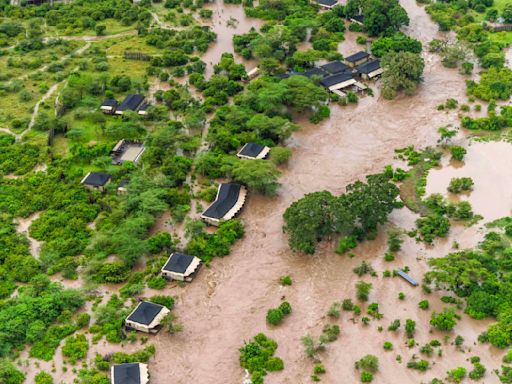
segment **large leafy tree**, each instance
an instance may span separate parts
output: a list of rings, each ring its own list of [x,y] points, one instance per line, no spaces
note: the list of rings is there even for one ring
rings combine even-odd
[[[384,98],[389,99],[393,99],[402,89],[407,94],[413,94],[416,90],[418,85],[421,81],[425,64],[423,58],[416,53],[404,52],[391,52],[384,56],[381,64],[384,70],[382,77],[382,86],[381,91]]]

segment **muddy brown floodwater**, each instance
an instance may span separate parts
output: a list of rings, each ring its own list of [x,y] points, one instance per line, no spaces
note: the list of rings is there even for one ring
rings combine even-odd
[[[512,144],[505,142],[473,142],[467,148],[467,153],[462,163],[450,161],[449,158],[444,158],[442,166],[438,169],[432,169],[428,176],[426,194],[439,193],[453,198],[453,194],[448,194],[447,188],[451,179],[457,177],[471,177],[474,183],[473,191],[467,194],[460,194],[457,199],[469,201],[474,212],[483,216],[486,223],[511,214],[512,206],[512,173],[509,166],[512,162]]]
[[[475,246],[484,234],[478,227],[453,226],[449,237],[429,248],[407,237],[394,262],[385,262],[382,257],[386,249],[386,229],[392,226],[411,229],[417,216],[405,208],[394,212],[376,240],[363,243],[354,250],[355,258],[334,254],[334,244],[326,242],[320,245],[314,256],[291,253],[282,230],[282,214],[290,204],[307,193],[326,189],[336,194],[342,193],[347,185],[394,162],[394,149],[410,145],[436,145],[438,127],[458,123],[456,112],[438,113],[435,107],[450,97],[465,101],[465,81],[456,71],[442,67],[438,57],[425,53],[426,64],[424,82],[415,96],[388,101],[379,98],[378,85],[373,85],[376,97],[363,97],[357,105],[343,108],[333,105],[330,119],[318,125],[311,125],[305,116],[299,117],[300,130],[288,141],[294,155],[281,178],[282,188],[275,199],[251,194],[241,215],[247,235],[235,245],[230,256],[214,260],[209,268],[203,268],[195,280],[184,287],[171,284],[158,293],[176,295],[175,313],[185,329],[181,334],[170,335],[163,332],[149,338],[158,347],[155,357],[149,364],[152,384],[184,383],[218,384],[243,382],[245,374],[239,365],[239,348],[258,332],[264,332],[279,343],[276,355],[282,357],[285,363],[284,371],[266,376],[266,384],[293,384],[310,382],[313,363],[305,357],[300,340],[305,333],[318,337],[324,324],[330,322],[325,313],[333,302],[355,297],[354,285],[359,279],[351,270],[365,259],[380,273],[378,278],[362,278],[374,284],[369,302],[378,302],[384,318],[365,327],[359,323],[354,324],[345,312],[337,322],[341,328],[341,338],[328,346],[321,359],[328,372],[321,378],[324,383],[359,383],[358,374],[353,367],[355,360],[370,353],[380,356],[380,368],[376,376],[377,383],[418,383],[445,376],[447,370],[459,366],[471,367],[465,360],[473,354],[460,352],[450,345],[443,346],[443,358],[434,357],[432,369],[423,374],[404,367],[416,350],[405,347],[406,337],[401,330],[397,335],[376,330],[380,324],[385,330],[392,320],[410,318],[418,322],[416,338],[420,345],[434,338],[442,339],[443,335],[429,332],[429,311],[419,311],[416,304],[425,297],[420,288],[412,288],[400,279],[382,278],[381,270],[409,266],[413,277],[420,281],[430,258],[443,256],[451,250],[454,239],[464,248]],[[220,4],[208,5],[215,10],[214,22],[219,33],[218,42],[205,56],[207,61],[217,61],[221,53],[232,49],[231,38],[235,31],[218,20],[228,20],[231,15],[239,20],[236,33],[247,31],[251,24],[245,24],[242,7]],[[489,321],[475,321],[462,314],[463,319],[455,330],[464,337],[467,348],[473,348],[487,367],[486,383],[499,383],[492,370],[499,367],[500,352],[488,346],[474,346],[478,334],[487,327]],[[403,4],[412,18],[407,32],[425,43],[438,34],[436,27],[414,0],[403,0]],[[266,310],[278,305],[283,296],[292,304],[293,312],[280,327],[269,327],[265,320]],[[440,310],[440,292],[428,296],[433,310]],[[278,284],[278,277],[289,274],[293,280],[293,286],[283,287]],[[396,349],[385,353],[381,346],[385,340],[393,341]],[[398,301],[398,292],[405,292],[406,300]],[[103,353],[113,346],[97,347]],[[403,363],[395,361],[398,354],[402,355]]]
[[[232,39],[235,34],[241,35],[248,32],[254,27],[257,31],[264,24],[264,20],[246,17],[243,6],[234,4],[225,4],[222,0],[218,0],[214,2],[205,4],[205,8],[213,11],[211,23],[207,23],[217,35],[217,40],[213,43],[205,54],[201,58],[207,65],[205,75],[208,79],[213,72],[213,66],[219,62],[222,54],[226,52],[234,54]],[[257,66],[255,62],[246,60],[237,55],[237,62],[241,62],[245,64],[247,71]],[[229,21],[234,22],[234,26],[227,25]]]
[[[425,53],[426,65],[424,83],[415,96],[386,101],[377,96],[362,98],[357,105],[346,108],[333,106],[330,120],[316,126],[309,123],[305,117],[299,119],[301,129],[288,142],[294,153],[289,167],[283,171],[281,191],[275,199],[251,195],[241,216],[246,228],[246,237],[237,243],[229,257],[214,260],[210,268],[204,268],[193,283],[183,288],[175,287],[167,288],[166,293],[177,295],[176,313],[184,327],[184,332],[174,336],[161,334],[154,338],[157,348],[156,358],[150,365],[152,383],[242,383],[245,373],[239,366],[238,349],[255,334],[262,331],[279,342],[277,353],[285,362],[284,372],[268,374],[265,383],[298,383],[309,382],[313,364],[303,354],[300,338],[307,333],[318,336],[327,320],[325,314],[332,302],[354,296],[354,284],[358,279],[351,270],[363,260],[369,260],[378,271],[409,265],[413,276],[420,280],[426,269],[427,258],[445,255],[456,238],[463,248],[475,246],[482,235],[476,228],[453,227],[451,237],[429,249],[408,238],[395,262],[386,263],[381,259],[386,248],[384,230],[375,241],[365,243],[356,249],[354,259],[334,254],[334,244],[322,244],[314,256],[295,254],[288,249],[286,236],[282,232],[282,214],[289,204],[307,193],[325,189],[337,194],[343,192],[346,185],[371,173],[381,171],[383,166],[392,162],[395,148],[411,145],[423,146],[436,144],[438,127],[459,122],[455,113],[436,113],[436,106],[450,97],[465,100],[464,79],[454,70],[444,69],[436,56]],[[394,318],[412,318],[418,322],[417,340],[421,343],[442,335],[429,334],[428,321],[430,313],[417,310],[417,303],[423,296],[421,289],[408,287],[402,280],[375,279],[371,301],[379,302],[385,317],[366,328],[359,324],[352,324],[345,313],[339,322],[342,329],[341,338],[330,346],[321,358],[328,372],[321,380],[326,383],[354,382],[358,380],[352,365],[356,359],[368,353],[376,353],[381,359],[381,367],[377,377],[378,383],[417,383],[435,377],[444,377],[446,370],[460,365],[467,366],[465,359],[469,356],[450,346],[444,347],[444,358],[434,358],[435,364],[425,375],[406,369],[405,365],[414,352],[404,347],[405,335],[396,336],[376,330],[377,325],[387,326]],[[438,34],[437,28],[413,0],[402,2],[412,17],[408,32],[417,37],[425,44]],[[277,306],[283,296],[292,303],[293,313],[279,328],[269,327],[264,320],[267,309]],[[456,329],[470,347],[489,322],[470,320],[466,316]],[[478,346],[478,353],[490,371],[498,366],[498,352],[491,348]],[[405,209],[392,214],[391,225],[409,228],[414,224],[414,215]],[[291,287],[281,287],[278,283],[279,276],[290,274],[294,282]],[[382,343],[388,339],[395,343],[395,351],[383,354]],[[434,309],[440,309],[437,293],[430,298]],[[406,301],[397,301],[399,291],[406,293]],[[498,382],[489,372],[485,383]],[[404,362],[400,364],[394,359],[401,353]]]

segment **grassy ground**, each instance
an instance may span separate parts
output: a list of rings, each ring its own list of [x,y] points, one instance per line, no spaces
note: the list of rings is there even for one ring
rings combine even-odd
[[[47,35],[56,37],[61,36],[95,36],[96,34],[95,29],[86,29],[82,30],[69,27],[67,29],[61,30],[54,27],[48,27],[47,31]],[[105,25],[106,27],[105,35],[113,35],[129,31],[135,29],[135,25],[122,25],[119,21],[112,19],[106,19],[97,24]]]

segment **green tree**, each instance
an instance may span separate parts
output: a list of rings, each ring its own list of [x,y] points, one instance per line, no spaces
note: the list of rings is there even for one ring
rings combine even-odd
[[[433,312],[431,316],[430,324],[434,327],[442,331],[451,331],[455,326],[457,322],[456,319],[456,315],[454,310],[450,308],[445,308],[442,313]]]
[[[249,189],[267,195],[275,195],[280,185],[278,182],[279,172],[273,163],[263,160],[257,159],[259,160],[240,160],[234,165],[230,172],[234,180],[243,184],[247,185]]]
[[[382,93],[384,98],[393,99],[397,95],[399,91],[404,90],[406,94],[411,95],[416,91],[418,84],[422,81],[422,77],[424,68],[424,60],[420,55],[409,52],[392,52],[385,55],[382,60],[381,64],[384,70],[382,77]]]

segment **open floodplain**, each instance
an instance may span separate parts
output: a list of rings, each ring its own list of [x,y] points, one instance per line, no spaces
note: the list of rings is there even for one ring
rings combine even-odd
[[[97,0],[17,2],[0,1],[0,279],[0,384],[102,384],[233,383],[237,384],[348,383],[512,383],[512,301],[510,291],[512,244],[512,69],[512,5],[499,1],[446,3],[409,0],[288,1],[268,0],[238,2]]]

